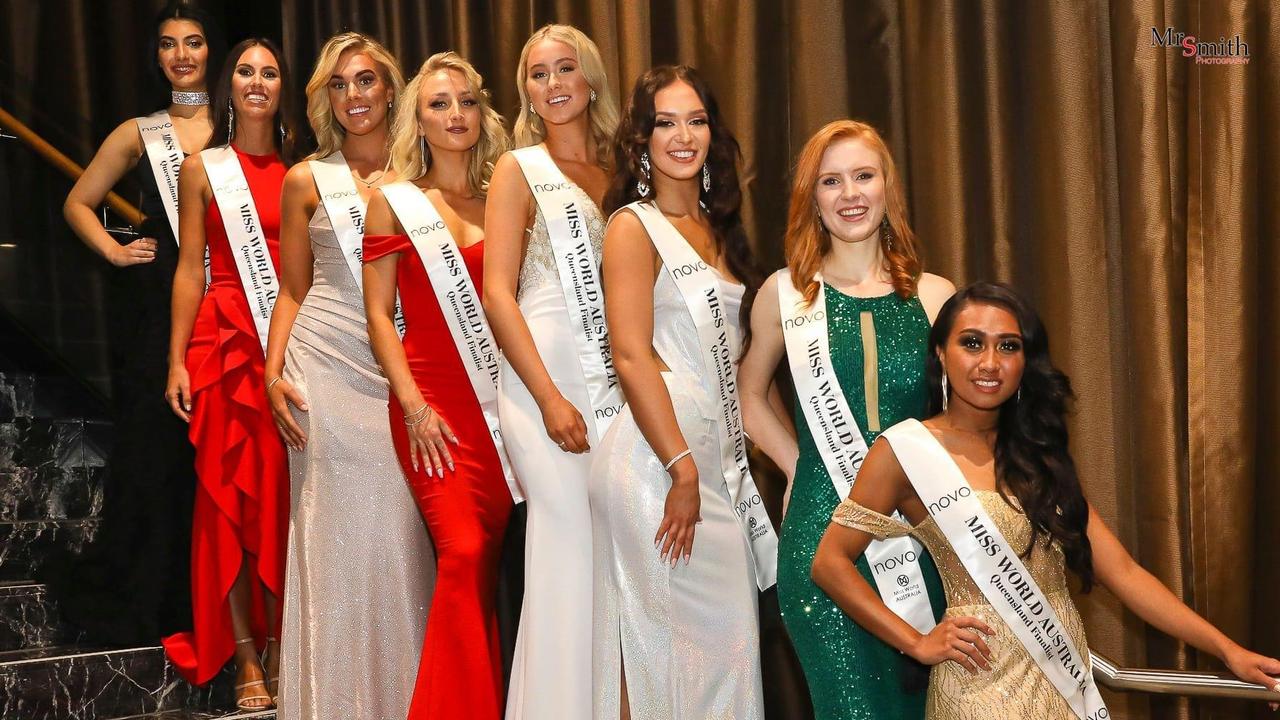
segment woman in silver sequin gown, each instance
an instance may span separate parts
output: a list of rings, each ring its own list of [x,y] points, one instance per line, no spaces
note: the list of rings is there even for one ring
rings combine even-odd
[[[751,549],[735,512],[722,469],[717,419],[722,413],[716,372],[705,365],[697,328],[684,299],[635,212],[627,207],[612,216],[606,234],[604,265],[606,316],[627,404],[597,448],[589,483],[595,554],[594,649],[595,718],[750,720],[763,717],[756,578]],[[639,79],[618,134],[618,175],[605,202],[609,209],[644,198],[714,271],[724,320],[737,332],[745,282],[757,281],[737,211],[736,143],[722,126],[709,90],[689,67],[652,69]],[[633,177],[635,170],[651,164],[652,172]],[[664,113],[655,128],[654,108]],[[637,184],[652,186],[649,192],[637,192]],[[628,140],[648,135],[647,144]]]
[[[290,170],[282,198],[282,291],[273,314],[266,373],[270,388],[273,411],[290,448],[291,512],[284,601],[278,718],[321,720],[340,718],[401,720],[406,716],[415,682],[435,572],[433,548],[394,451],[386,414],[388,385],[369,347],[362,295],[317,190],[309,162]],[[395,62],[376,41],[354,34],[342,34],[325,45],[308,88],[309,111],[323,105],[333,127],[326,134],[317,126],[323,158],[341,147],[363,201],[376,185],[395,179],[385,172],[389,102],[404,85]],[[345,109],[359,104],[373,108],[363,119],[349,119]]]
[[[591,521],[586,488],[591,459],[584,419],[593,415],[547,226],[515,154],[508,153],[497,162],[490,188],[486,219],[484,306],[503,356],[498,399],[501,432],[527,500],[524,596],[505,713],[508,720],[590,720],[592,696],[591,595],[592,586]],[[608,143],[618,116],[597,48],[580,30],[553,24],[534,33],[522,52],[517,77],[523,107],[515,125],[515,144],[530,151],[546,153],[574,197],[585,236],[598,259],[605,225],[597,205],[608,183]]]

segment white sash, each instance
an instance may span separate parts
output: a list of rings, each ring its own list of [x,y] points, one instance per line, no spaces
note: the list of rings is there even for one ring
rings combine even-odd
[[[236,153],[229,145],[203,150],[201,154],[205,170],[220,211],[232,255],[238,269],[242,287],[264,351],[267,343],[271,313],[279,291],[279,284],[274,265],[253,197]]]
[[[327,157],[310,161],[310,168],[322,203],[343,255],[359,289],[363,291],[362,256],[366,203],[361,197],[353,181],[350,169],[340,151]],[[405,326],[398,295],[393,318],[398,333],[403,339]]]
[[[178,205],[178,179],[181,165],[185,157],[170,116],[167,112],[163,110],[148,116],[135,118],[170,227],[176,244],[180,244]],[[206,287],[211,278],[209,249],[206,245],[204,260]]]
[[[409,237],[422,262],[449,330],[489,429],[492,442],[502,465],[503,473],[514,502],[520,504],[524,499],[508,458],[499,427],[497,404],[497,387],[499,368],[498,349],[476,290],[468,272],[460,251],[439,212],[420,189],[406,180],[382,187],[383,193]]]
[[[184,154],[171,119],[167,111],[160,111],[151,115],[135,119],[165,210],[176,244],[179,240],[178,197],[178,178],[181,164],[184,159]]]
[[[827,326],[824,285],[820,273],[814,273],[819,291],[812,305],[808,304],[800,290],[794,286],[789,270],[784,268],[778,274],[778,296],[787,355],[799,403],[820,456],[839,498],[847,497],[868,450],[866,443],[840,385],[831,359]],[[887,606],[921,633],[928,633],[936,624],[919,562],[923,547],[914,539],[907,536],[872,542],[865,552],[879,594]]]
[[[1081,720],[1098,720],[1111,717],[1093,681],[1089,658],[1079,652],[1045,595],[1019,557],[1018,551],[1006,540],[944,448],[919,421],[907,419],[884,432],[910,482],[979,589]]]
[[[605,321],[603,295],[599,276],[600,266],[587,233],[585,215],[571,184],[542,146],[531,146],[511,151],[522,170],[545,220],[575,338],[580,367],[588,392],[592,415],[588,420],[592,443],[598,442],[621,409],[623,403],[619,383],[612,359]]]
[[[705,371],[714,378],[721,411],[717,426],[721,456],[721,469],[735,510],[752,550],[758,586],[762,591],[775,584],[777,568],[777,539],[750,470],[745,435],[742,427],[737,380],[736,358],[740,350],[739,340],[733,321],[727,318],[720,298],[719,279],[714,269],[707,265],[669,221],[653,206],[643,201],[626,205],[641,221],[685,303],[697,330]]]

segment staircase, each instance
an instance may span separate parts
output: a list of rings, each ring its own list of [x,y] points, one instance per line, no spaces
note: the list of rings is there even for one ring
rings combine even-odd
[[[232,674],[229,668],[205,689],[186,684],[159,647],[109,648],[90,645],[59,619],[56,598],[50,597],[45,586],[29,579],[53,547],[79,549],[93,540],[102,503],[103,481],[111,431],[110,423],[83,409],[80,384],[50,376],[0,372],[0,718],[7,720],[107,720],[140,719],[189,720],[216,718],[275,718],[274,712],[236,713],[232,699]]]

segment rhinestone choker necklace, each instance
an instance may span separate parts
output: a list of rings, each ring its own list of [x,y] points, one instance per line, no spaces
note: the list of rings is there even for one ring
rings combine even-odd
[[[209,94],[206,92],[194,92],[172,91],[171,95],[173,104],[196,106],[209,104]]]

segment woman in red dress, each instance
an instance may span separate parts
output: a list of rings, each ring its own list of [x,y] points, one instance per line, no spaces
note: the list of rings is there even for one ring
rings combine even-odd
[[[404,224],[416,225],[407,212],[438,213],[462,258],[478,301],[482,279],[483,223],[488,176],[507,143],[500,116],[490,107],[479,75],[470,64],[451,51],[430,57],[407,87],[395,126],[391,160],[402,182],[381,189],[370,198],[364,241],[364,294],[372,348],[391,385],[390,420],[395,448],[437,550],[437,578],[410,715],[410,719],[473,718],[496,720],[501,715],[503,687],[494,598],[499,554],[512,503],[501,460],[481,405],[418,251],[405,233]],[[406,327],[402,343],[392,322],[398,289]]]
[[[289,501],[286,452],[272,421],[263,381],[263,315],[268,319],[276,291],[274,267],[278,261],[279,197],[295,137],[284,57],[270,41],[252,38],[237,45],[229,54],[213,98],[214,132],[205,151],[184,160],[179,179],[180,252],[173,287],[169,377],[165,395],[175,414],[190,423],[189,436],[196,449],[197,486],[193,524],[192,567],[193,630],[163,639],[170,658],[189,681],[202,686],[234,655],[237,663],[237,704],[248,710],[271,706],[257,647],[269,645],[266,665],[273,679],[278,673],[278,599],[282,593]],[[245,249],[258,248],[260,266],[242,272],[232,247],[227,227],[244,228],[247,220],[257,227],[245,237]],[[240,205],[226,224],[217,198],[234,197]],[[209,247],[211,282],[205,290],[204,248]],[[209,181],[223,171],[231,180]],[[247,300],[247,288],[254,288],[254,303]]]

